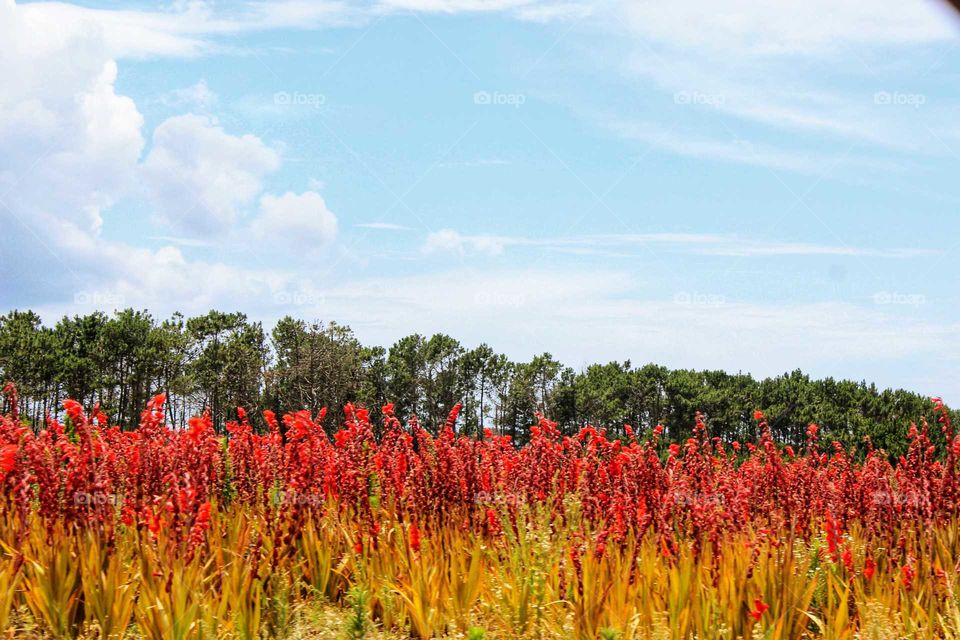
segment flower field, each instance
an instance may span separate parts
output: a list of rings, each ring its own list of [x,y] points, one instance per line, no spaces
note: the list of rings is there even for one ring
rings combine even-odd
[[[383,425],[372,425],[366,410],[347,404],[342,418],[299,411],[279,418],[266,411],[267,433],[255,434],[244,411],[218,435],[207,417],[194,417],[183,431],[166,426],[163,395],[151,399],[136,431],[113,428],[98,408],[65,401],[66,418],[38,432],[20,422],[16,409],[0,420],[0,627],[12,637],[139,637],[152,639],[293,637],[636,638],[927,638],[960,636],[958,483],[957,456],[960,446],[941,402],[934,400],[935,424],[904,428],[909,453],[892,463],[881,450],[854,461],[839,444],[818,442],[818,427],[809,426],[805,451],[777,447],[759,411],[754,442],[720,442],[699,419],[685,443],[667,443],[660,428],[614,440],[589,427],[568,438],[542,417],[523,448],[489,431],[481,440],[456,435],[458,405],[435,438],[413,421],[403,426],[386,405]],[[931,429],[941,429],[949,446],[939,451],[929,438]],[[318,610],[336,610],[337,616],[309,616]],[[331,438],[323,428],[342,423]]]

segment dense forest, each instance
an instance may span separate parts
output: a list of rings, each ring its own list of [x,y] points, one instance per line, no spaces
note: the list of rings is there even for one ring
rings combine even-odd
[[[388,348],[362,345],[348,327],[285,317],[267,333],[261,323],[249,320],[244,314],[212,311],[204,316],[158,320],[145,311],[125,310],[110,316],[100,312],[63,319],[48,327],[34,311],[15,311],[0,317],[0,378],[18,385],[22,416],[36,425],[59,411],[62,400],[71,397],[89,406],[97,403],[119,426],[132,428],[150,395],[166,392],[169,423],[181,427],[191,417],[208,409],[218,430],[235,416],[236,406],[283,411],[340,407],[350,401],[370,408],[375,419],[381,405],[391,401],[402,420],[415,415],[426,428],[436,430],[456,402],[464,403],[458,430],[481,436],[483,427],[524,442],[536,411],[546,414],[568,434],[590,424],[618,436],[626,423],[641,431],[662,423],[669,439],[678,440],[687,436],[699,410],[704,413],[713,434],[727,440],[754,438],[753,409],[762,409],[769,417],[774,437],[785,444],[801,445],[808,423],[819,423],[826,436],[862,450],[871,444],[895,456],[905,450],[907,426],[930,412],[929,399],[903,390],[880,390],[870,383],[831,379],[813,380],[799,370],[763,380],[721,371],[673,370],[653,364],[635,366],[629,361],[593,364],[578,372],[545,353],[518,363],[484,344],[469,349],[448,335],[407,335]],[[327,419],[330,429],[338,426],[335,410]]]

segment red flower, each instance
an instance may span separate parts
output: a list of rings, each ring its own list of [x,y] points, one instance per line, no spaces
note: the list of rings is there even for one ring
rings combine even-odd
[[[0,449],[0,469],[4,472],[5,476],[14,470],[16,463],[16,457],[19,449],[18,445],[12,444],[8,444]]]
[[[154,535],[157,535],[159,533],[161,522],[160,516],[154,513],[150,510],[145,510],[145,516],[147,523],[148,530]]]
[[[908,564],[902,566],[901,570],[903,583],[906,590],[911,590],[912,586],[913,579],[915,575],[913,568]]]
[[[411,549],[416,552],[419,552],[421,547],[421,542],[420,531],[416,524],[417,523],[411,523],[409,530],[409,544]]]
[[[762,617],[765,612],[769,609],[769,605],[764,602],[761,598],[756,598],[754,602],[755,607],[754,610],[750,611],[750,615],[755,621],[759,621]]]
[[[826,515],[826,539],[828,547],[828,551],[835,562],[837,558],[837,550],[839,535],[839,526],[834,519],[831,512],[828,511]]]
[[[491,532],[497,532],[498,530],[499,524],[496,512],[493,508],[487,508],[485,513],[487,524],[488,530]]]
[[[853,561],[851,549],[847,548],[842,555],[842,560],[845,567],[849,570],[853,570]]]
[[[871,556],[867,556],[864,567],[863,574],[866,580],[871,580],[874,575],[876,570],[876,566],[875,562]]]
[[[765,420],[764,419],[764,415],[762,411],[760,410],[755,410],[753,414],[753,416],[754,420],[759,421]]]
[[[204,502],[199,508],[197,514],[195,524],[205,527],[209,526],[209,521],[211,513],[211,504],[208,502]]]
[[[78,422],[83,413],[82,405],[74,400],[70,399],[63,400],[63,406],[67,414],[73,422]]]
[[[191,542],[195,545],[199,545],[203,543],[204,537],[204,532],[209,528],[210,522],[211,506],[209,502],[204,502],[199,508],[193,525],[190,531],[190,536]]]

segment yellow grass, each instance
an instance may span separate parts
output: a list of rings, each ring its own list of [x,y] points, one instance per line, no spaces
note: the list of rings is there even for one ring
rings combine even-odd
[[[960,637],[960,609],[956,579],[960,529],[955,522],[920,531],[895,531],[903,549],[872,548],[877,573],[868,581],[863,574],[865,544],[855,527],[844,541],[854,550],[853,572],[828,556],[822,538],[802,539],[750,531],[724,540],[718,549],[705,542],[698,556],[687,543],[676,557],[668,556],[656,535],[607,542],[599,554],[596,535],[571,508],[565,519],[542,507],[520,507],[518,527],[508,525],[498,537],[484,536],[453,513],[445,527],[423,523],[420,551],[410,549],[409,526],[385,507],[378,515],[380,527],[376,546],[364,535],[353,514],[330,504],[326,514],[307,517],[299,537],[287,538],[292,524],[280,513],[232,506],[214,513],[205,543],[194,552],[166,535],[118,525],[112,548],[91,529],[47,527],[35,516],[23,532],[10,512],[0,518],[0,624],[8,637],[198,639],[393,637],[638,639],[671,638],[789,638],[862,639]],[[916,574],[910,589],[904,584],[899,564],[908,557]],[[757,599],[770,606],[756,621],[752,615]]]

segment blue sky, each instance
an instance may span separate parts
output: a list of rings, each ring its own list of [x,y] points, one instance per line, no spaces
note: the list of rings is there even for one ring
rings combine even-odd
[[[131,306],[166,314],[233,308],[268,323],[286,314],[350,324],[364,341],[387,345],[406,333],[448,332],[470,345],[484,341],[518,359],[548,350],[572,366],[613,359],[774,375],[797,367],[818,376],[850,377],[960,400],[957,268],[960,132],[957,120],[960,22],[940,4],[917,2],[735,2],[723,7],[697,0],[670,3],[545,0],[385,0],[381,2],[159,3],[16,3],[0,0],[0,304],[4,309],[33,307],[51,322],[62,315]]]

